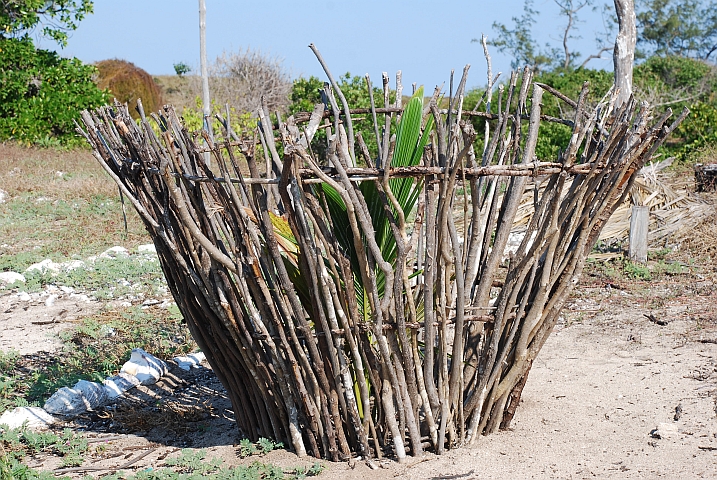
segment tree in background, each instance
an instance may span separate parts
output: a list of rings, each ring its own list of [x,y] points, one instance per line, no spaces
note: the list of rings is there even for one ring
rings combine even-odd
[[[67,43],[67,32],[75,30],[79,22],[88,14],[93,13],[93,0],[0,0],[0,37],[7,38],[16,38],[28,36],[41,26],[41,33],[64,47]]]
[[[585,8],[593,6],[593,0],[553,0],[559,10],[559,14],[565,21],[565,25],[562,31],[561,49],[548,43],[541,47],[533,38],[532,30],[540,13],[533,8],[533,0],[525,0],[523,13],[522,17],[512,17],[513,27],[495,21],[492,26],[497,33],[497,38],[489,43],[497,48],[498,52],[510,54],[513,59],[511,66],[516,69],[528,64],[537,72],[559,68],[569,70],[574,68],[581,54],[571,50],[570,41],[581,38],[575,32],[582,21],[579,17],[579,12]],[[602,58],[602,53],[611,49],[603,46],[598,53],[588,56],[580,66],[584,67],[590,60]],[[480,42],[477,38],[472,42]]]
[[[617,94],[616,107],[619,108],[629,100],[633,93],[633,72],[635,60],[635,50],[637,39],[635,4],[634,0],[614,0],[615,9],[618,20],[618,31],[614,46],[613,56],[614,74],[615,79],[614,83]]]
[[[88,13],[92,13],[92,1],[63,0],[51,1],[27,0],[0,0],[0,94],[0,141],[14,140],[27,144],[56,145],[85,144],[76,137],[73,123],[81,110],[100,106],[108,100],[107,92],[100,90],[93,81],[96,69],[83,63],[77,59],[62,58],[55,52],[35,48],[30,36],[35,29],[42,27],[42,34],[65,46],[67,39],[67,32],[76,28],[79,21]]]
[[[643,0],[639,5],[639,10],[637,14],[638,30],[638,44],[641,48],[639,52],[642,57],[654,55],[665,56],[673,55],[712,61],[717,50],[717,2],[713,1],[706,2],[698,0]]]
[[[221,105],[227,103],[241,111],[255,111],[261,104],[262,96],[271,112],[278,110],[283,111],[288,105],[292,82],[280,58],[271,57],[259,51],[248,49],[235,52],[224,52],[209,64],[209,83],[213,100]]]
[[[100,106],[109,100],[107,93],[97,87],[92,78],[96,71],[95,67],[83,64],[80,60],[63,58],[54,52],[36,49],[31,40],[27,37],[19,39],[9,38],[0,40],[0,86],[0,140],[15,140],[25,144],[58,145],[85,145],[75,133],[74,120],[79,118],[79,111]]]
[[[638,62],[630,76],[633,83],[620,85],[622,91],[631,91],[640,100],[646,100],[660,111],[670,107],[676,112],[687,106],[693,112],[678,128],[670,143],[662,146],[659,152],[665,156],[675,156],[679,162],[697,161],[702,152],[717,144],[717,80],[717,68],[711,62],[717,49],[717,2],[694,0],[644,0],[636,4],[636,43],[642,50],[637,52]],[[576,68],[577,53],[572,53],[567,44],[573,36],[569,33],[576,23],[574,13],[581,3],[558,3],[565,20],[562,51],[548,45],[538,50],[531,34],[539,13],[532,8],[532,0],[526,0],[524,16],[513,19],[513,27],[494,23],[499,39],[493,42],[501,51],[513,55],[513,68],[526,64],[531,65],[537,70],[536,80],[551,85],[569,97],[576,98],[584,81],[590,81],[589,102],[597,102],[613,83],[613,72],[585,68],[586,62]],[[536,153],[540,159],[552,159],[569,141],[568,129],[558,124],[542,125]],[[618,23],[615,13],[617,8],[632,10],[631,2],[616,0],[606,17],[606,31],[600,34],[602,51],[612,50],[607,41],[615,43]],[[574,110],[552,98],[543,106],[544,114],[570,119]],[[626,59],[623,63],[633,65],[633,59]]]
[[[548,44],[542,47],[535,42],[532,35],[532,30],[539,14],[533,7],[533,0],[525,0],[522,16],[511,18],[514,24],[511,28],[502,23],[494,22],[492,26],[497,32],[497,39],[490,42],[499,52],[508,54],[512,57],[511,68],[518,69],[525,65],[529,65],[538,72],[545,69],[550,69],[555,62],[560,51]],[[473,39],[472,42],[477,43],[479,39]]]
[[[713,60],[717,51],[717,0],[642,0],[636,2],[637,44],[636,58],[644,59],[654,55],[663,56],[680,56],[705,60]],[[540,47],[533,37],[533,28],[540,14],[533,6],[533,0],[525,0],[523,16],[512,18],[513,26],[496,22],[492,24],[497,38],[490,43],[513,58],[512,67],[517,68],[524,65],[530,65],[538,71],[551,70],[557,68],[569,69],[576,68],[580,54],[570,50],[570,40],[581,38],[574,33],[581,22],[577,14],[586,7],[593,7],[593,0],[554,0],[565,25],[562,31],[562,49],[548,43]],[[588,56],[580,66],[585,67],[588,61],[612,50],[618,24],[615,7],[611,3],[604,5],[605,32],[596,32],[599,54]]]

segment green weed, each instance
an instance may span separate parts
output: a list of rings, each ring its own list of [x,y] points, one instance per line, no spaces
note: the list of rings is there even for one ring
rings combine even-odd
[[[652,276],[649,268],[645,265],[628,261],[623,265],[623,272],[627,277],[639,280],[650,280]]]
[[[239,446],[239,451],[238,453],[241,458],[245,458],[249,456],[254,455],[258,453],[258,449],[250,440],[245,438],[240,441]]]
[[[7,351],[9,352],[0,351],[0,413],[10,408],[27,405],[27,401],[22,394],[18,391],[20,382],[14,372],[20,357],[18,352],[14,350]]]
[[[276,449],[283,448],[283,444],[275,442],[269,439],[261,438],[254,444],[248,439],[242,439],[239,444],[239,451],[238,453],[241,458],[245,458],[254,455],[260,454],[264,455]]]
[[[0,444],[2,451],[0,458],[0,479],[16,479],[55,478],[52,473],[49,477],[23,466],[21,462],[25,456],[43,453],[52,454],[62,457],[62,466],[80,466],[84,461],[84,457],[88,450],[88,441],[80,435],[76,434],[70,429],[66,429],[59,435],[49,432],[36,433],[24,428],[12,429],[0,426]]]
[[[14,370],[16,366],[19,359],[19,354],[16,350],[12,349],[8,351],[0,351],[0,375],[5,375]]]
[[[266,454],[276,449],[283,448],[283,444],[279,442],[278,443],[266,438],[259,438],[257,445],[259,450],[261,454]]]
[[[655,274],[678,275],[685,273],[686,270],[680,262],[666,262],[661,260],[654,268]]]
[[[183,449],[180,453],[179,457],[167,459],[165,462],[167,465],[172,466],[184,473],[195,473],[205,475],[215,472],[220,469],[222,463],[220,459],[214,458],[207,463],[203,462],[206,457],[206,450],[198,450],[194,451],[190,449]]]
[[[222,461],[216,458],[206,461],[206,450],[193,451],[189,449],[183,449],[178,457],[165,460],[166,467],[145,470],[138,472],[134,475],[127,475],[123,471],[102,478],[106,480],[160,480],[201,478],[211,480],[296,480],[318,475],[324,470],[324,466],[317,462],[310,467],[298,467],[288,470],[284,470],[276,465],[259,462],[254,462],[246,466],[229,467],[223,466]]]
[[[648,261],[661,261],[665,259],[669,254],[673,252],[673,250],[669,248],[663,248],[661,249],[648,251]]]

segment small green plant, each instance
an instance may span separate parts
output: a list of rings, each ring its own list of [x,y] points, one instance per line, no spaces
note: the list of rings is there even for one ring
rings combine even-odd
[[[19,383],[18,379],[14,373],[19,359],[19,353],[13,349],[7,352],[0,350],[0,413],[16,406],[23,406],[27,404],[27,400],[22,395],[19,391]]]
[[[190,66],[183,62],[179,62],[174,64],[173,67],[177,76],[181,77],[186,74],[191,72],[193,70]]]
[[[679,275],[685,273],[685,269],[680,262],[666,262],[662,260],[654,267],[655,274],[664,274],[672,276],[675,275]]]
[[[284,448],[282,442],[275,442],[269,439],[263,438],[259,438],[257,445],[259,450],[261,454],[266,454],[276,449]]]
[[[647,266],[629,261],[626,261],[623,267],[623,272],[627,277],[639,280],[651,280],[651,272]]]
[[[240,441],[239,446],[239,451],[238,453],[241,458],[245,458],[249,456],[254,455],[258,453],[258,449],[250,440],[245,438]]]
[[[663,248],[661,249],[648,251],[648,260],[653,261],[661,261],[665,259],[671,252],[672,254],[672,249],[668,248]]]
[[[310,467],[297,467],[293,472],[296,479],[302,479],[313,476],[317,476],[321,474],[326,467],[322,464],[317,462]]]
[[[0,375],[6,374],[14,370],[16,366],[19,359],[19,354],[15,349],[11,349],[8,351],[4,351],[0,350]]]
[[[45,432],[37,433],[30,431],[25,428],[11,429],[3,425],[0,429],[0,447],[2,447],[2,454],[0,454],[0,473],[3,473],[2,479],[18,479],[51,478],[55,475],[42,476],[37,472],[22,466],[22,459],[27,455],[35,455],[42,452],[62,456],[62,466],[80,466],[84,461],[84,457],[88,449],[88,443],[86,439],[66,428],[61,435]],[[12,472],[11,476],[7,476],[7,472]]]
[[[60,149],[64,147],[62,140],[47,134],[47,135],[35,139],[34,144],[36,147],[52,149]]]
[[[283,448],[283,444],[279,442],[275,442],[272,440],[264,438],[260,438],[255,444],[248,439],[242,439],[239,444],[239,449],[238,454],[242,459],[250,456],[259,454],[264,455],[274,450]]]
[[[203,449],[194,451],[190,449],[183,449],[178,457],[168,459],[164,462],[168,465],[172,466],[184,473],[197,473],[203,475],[215,472],[220,469],[222,463],[220,459],[214,458],[207,463],[204,462],[206,455],[206,450]]]

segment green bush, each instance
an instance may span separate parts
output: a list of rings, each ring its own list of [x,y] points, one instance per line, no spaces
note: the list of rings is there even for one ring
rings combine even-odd
[[[289,113],[293,114],[299,112],[312,112],[315,104],[322,102],[319,90],[323,88],[324,82],[314,76],[307,78],[300,78],[294,81],[290,95]],[[367,86],[364,78],[357,76],[353,76],[348,72],[336,80],[351,109],[370,107],[370,99]],[[372,158],[377,158],[378,150],[371,114],[353,116],[353,123],[354,131],[361,133]],[[321,158],[326,151],[326,143],[325,130],[321,129],[317,133],[312,144],[312,148]],[[376,108],[383,108],[383,89],[375,86],[377,82],[372,79],[374,100]],[[358,145],[356,145],[357,162],[363,165],[363,159],[359,153]],[[395,103],[395,91],[392,90],[389,95],[391,104]],[[343,110],[339,96],[335,94],[336,99],[339,109]],[[381,126],[383,123],[383,114],[378,119]]]
[[[675,156],[679,162],[693,162],[701,149],[717,144],[717,98],[714,93],[717,89],[717,71],[714,66],[700,60],[675,56],[653,57],[636,67],[634,77],[635,88],[639,95],[648,97],[651,102],[658,104],[658,113],[662,113],[668,107],[678,114],[685,106],[689,108],[691,113],[679,127],[660,151],[664,156]]]
[[[717,105],[713,103],[698,102],[689,106],[690,114],[688,118],[681,124],[678,127],[673,135],[675,139],[679,139],[679,143],[671,147],[672,152],[678,159],[682,161],[690,159],[701,150],[706,147],[717,145]]]
[[[702,61],[688,58],[669,57],[652,57],[636,67],[634,73],[634,84],[635,94],[638,99],[646,99],[656,107],[655,117],[659,117],[668,107],[678,114],[686,106],[692,112],[659,151],[663,157],[675,156],[679,162],[694,161],[695,153],[706,147],[717,144],[717,73],[714,66]],[[536,81],[547,84],[573,99],[577,99],[584,82],[588,80],[590,89],[587,99],[588,103],[595,104],[604,96],[613,83],[613,72],[580,68],[572,71],[556,70],[542,73],[536,77]],[[549,124],[544,122],[541,126],[536,155],[541,160],[554,160],[559,150],[566,147],[570,138],[569,128],[558,124]],[[550,94],[543,97],[543,114],[571,119],[574,110]]]
[[[542,73],[536,77],[535,81],[549,85],[572,99],[577,100],[583,87],[584,82],[589,82],[589,90],[587,102],[591,104],[597,104],[611,87],[614,80],[613,73],[607,71],[582,68],[569,71],[560,69]],[[571,111],[566,111],[566,105],[551,95],[546,94],[543,99],[544,104],[542,113],[553,116],[573,119],[569,115],[565,115]]]
[[[643,63],[637,66],[634,71],[634,80],[637,87],[644,89],[651,87],[656,87],[662,89],[677,89],[681,88],[696,89],[703,89],[711,92],[717,83],[717,78],[714,71],[715,67],[703,61],[684,57],[671,56],[665,57],[659,57],[655,56],[648,59]]]
[[[589,82],[589,93],[586,101],[591,104],[597,104],[613,84],[613,73],[604,71],[580,68],[573,70],[558,69],[540,73],[536,76],[534,81],[551,86],[572,99],[577,99],[585,81]],[[571,137],[571,129],[564,125],[555,123],[541,122],[540,133],[536,147],[536,155],[539,161],[556,161],[560,150],[565,150]],[[573,120],[574,110],[562,101],[550,94],[545,94],[543,98],[542,113],[550,116]],[[479,101],[478,111],[485,111],[485,102],[481,100],[486,88],[478,88],[467,91],[464,102],[464,109],[474,109]],[[474,116],[472,121],[477,133],[476,144],[476,152],[482,152],[484,137],[484,119]],[[498,109],[498,94],[494,92],[492,100],[491,112],[496,113]],[[512,109],[516,108],[517,94],[513,100]],[[527,134],[527,125],[524,125],[524,134]],[[519,83],[517,89],[521,88]]]
[[[541,122],[538,139],[535,152],[537,158],[541,161],[557,161],[559,152],[565,150],[569,142],[572,135],[572,129],[565,125],[557,123]]]
[[[230,125],[233,132],[240,136],[245,135],[250,135],[257,126],[257,118],[249,112],[239,112],[234,107],[230,107]],[[195,102],[195,107],[185,107],[180,114],[184,125],[189,132],[200,132],[204,127],[204,118],[203,114],[202,101],[200,97],[196,97]],[[212,129],[216,136],[218,132],[223,132],[224,127],[216,117],[217,114],[221,115],[223,119],[226,115],[225,107],[220,105],[213,100],[211,101],[211,113]]]
[[[108,93],[98,88],[92,80],[96,70],[75,58],[69,59],[61,57],[55,52],[35,48],[31,40],[27,37],[22,39],[0,38],[0,133],[0,141],[12,139],[25,144],[55,144],[55,140],[63,145],[85,144],[75,133],[74,120],[79,118],[80,110],[98,107],[107,101]]]

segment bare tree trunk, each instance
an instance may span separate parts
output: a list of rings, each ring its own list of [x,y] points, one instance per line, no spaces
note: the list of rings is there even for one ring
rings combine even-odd
[[[574,17],[575,13],[582,7],[582,5],[575,9],[574,9],[572,4],[572,0],[568,0],[564,5],[558,2],[555,2],[559,5],[566,15],[568,19],[567,25],[564,31],[563,40],[563,46],[565,58],[564,59],[563,68],[568,69],[571,63],[571,52],[569,51],[568,42],[570,38],[570,32],[573,27]]]
[[[617,108],[621,107],[630,97],[632,93],[632,82],[636,40],[636,17],[635,13],[634,0],[614,0],[619,27],[618,34],[616,38],[613,58],[614,62],[615,86],[619,91],[616,103]]]

